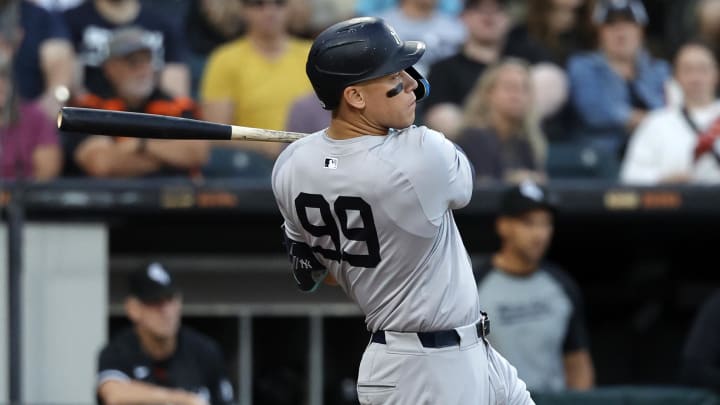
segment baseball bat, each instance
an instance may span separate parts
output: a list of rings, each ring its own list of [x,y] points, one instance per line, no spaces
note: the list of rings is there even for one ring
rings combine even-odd
[[[246,140],[276,142],[293,142],[308,134],[223,124],[206,121],[160,115],[73,107],[62,107],[57,118],[58,129],[69,132],[77,132],[89,134],[158,139],[211,140]]]

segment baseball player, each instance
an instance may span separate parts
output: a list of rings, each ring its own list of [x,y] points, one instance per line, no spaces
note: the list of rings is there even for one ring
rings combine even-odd
[[[272,176],[273,191],[284,220],[283,231],[295,279],[301,291],[312,291],[322,282],[338,284],[363,311],[371,338],[360,364],[357,388],[360,404],[416,405],[421,404],[533,404],[523,382],[517,378],[516,370],[487,344],[488,321],[480,309],[469,259],[451,212],[466,205],[472,196],[474,172],[465,155],[441,134],[424,127],[413,127],[416,101],[428,95],[429,83],[412,67],[424,53],[424,43],[403,40],[380,18],[364,17],[341,22],[323,31],[312,44],[305,70],[324,108],[332,111],[331,126],[291,144],[277,159]]]

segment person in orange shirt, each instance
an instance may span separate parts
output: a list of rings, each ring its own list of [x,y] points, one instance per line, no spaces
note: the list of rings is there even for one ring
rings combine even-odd
[[[209,145],[207,141],[167,140],[157,140],[89,135],[83,137],[65,133],[67,161],[72,162],[67,174],[83,174],[95,177],[125,177],[194,175],[207,160]],[[98,94],[86,93],[78,96],[73,102],[75,106],[110,110],[148,113],[197,119],[197,109],[195,103],[188,97],[170,97],[158,87],[158,67],[153,64],[153,51],[143,30],[134,26],[117,30],[109,42],[108,54],[103,64],[103,72],[112,86],[112,94]]]

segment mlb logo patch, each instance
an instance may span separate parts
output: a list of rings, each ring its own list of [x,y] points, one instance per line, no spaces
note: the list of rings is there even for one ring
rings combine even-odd
[[[338,163],[338,158],[326,157],[324,161],[324,167],[330,169],[337,169]]]

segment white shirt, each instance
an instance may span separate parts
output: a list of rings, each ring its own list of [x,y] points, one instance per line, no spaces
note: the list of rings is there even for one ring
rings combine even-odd
[[[705,154],[695,162],[693,156],[698,136],[684,117],[681,109],[673,107],[652,111],[638,127],[632,136],[621,168],[620,179],[625,183],[640,185],[654,185],[671,176],[685,173],[689,175],[692,183],[720,183],[720,167],[712,154]],[[706,107],[689,110],[689,116],[701,131],[706,130],[715,120],[720,118],[720,100]]]
[[[36,4],[48,10],[53,11],[62,11],[78,6],[84,0],[33,0]]]

